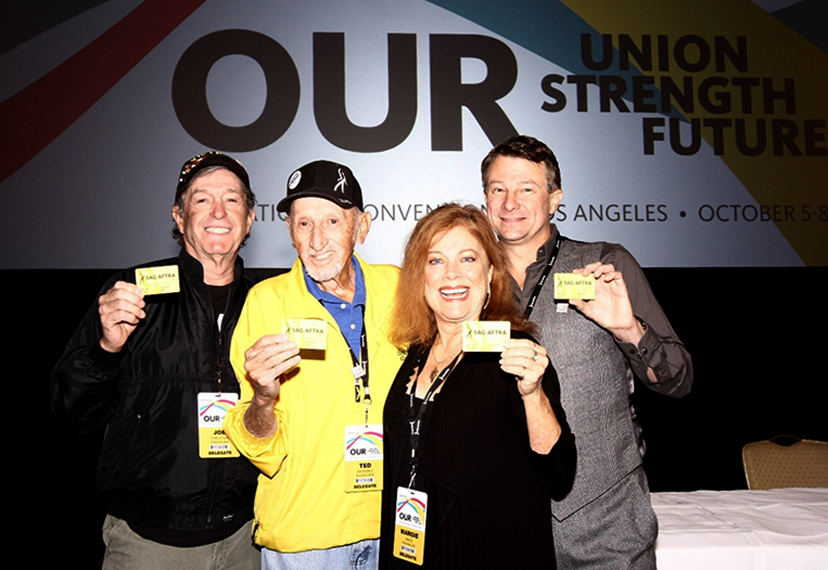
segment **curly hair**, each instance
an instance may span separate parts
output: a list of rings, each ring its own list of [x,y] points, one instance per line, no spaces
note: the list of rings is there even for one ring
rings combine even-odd
[[[546,144],[536,138],[526,135],[517,135],[499,144],[492,149],[483,160],[481,164],[481,173],[484,193],[487,187],[489,170],[494,160],[501,156],[521,158],[537,164],[542,164],[546,167],[547,191],[551,193],[561,188],[561,178],[559,165],[556,156]]]
[[[485,215],[475,206],[451,203],[438,207],[419,220],[407,242],[396,295],[389,338],[399,348],[413,347],[426,348],[432,346],[437,334],[437,325],[434,315],[425,298],[425,273],[429,251],[433,243],[451,229],[461,227],[467,231],[479,242],[493,269],[490,297],[479,318],[483,320],[508,321],[513,329],[532,333],[535,327],[523,317],[514,299],[506,257],[491,228]]]

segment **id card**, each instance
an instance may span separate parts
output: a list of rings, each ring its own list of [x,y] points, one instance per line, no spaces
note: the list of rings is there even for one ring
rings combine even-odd
[[[393,556],[422,566],[424,552],[427,499],[427,493],[403,487],[398,487],[396,499]]]
[[[197,397],[198,409],[199,457],[206,459],[214,459],[239,457],[239,453],[227,437],[222,426],[226,413],[235,406],[238,400],[238,394],[225,392],[223,393],[199,393]]]
[[[170,265],[168,266],[152,267],[135,269],[135,283],[143,290],[145,295],[151,295],[171,293],[177,293],[180,291],[178,265]]]
[[[595,298],[595,278],[591,275],[583,275],[572,273],[554,273],[554,299],[578,299],[591,300]]]
[[[507,321],[465,321],[463,327],[463,352],[502,352],[508,343],[510,338],[510,323]]]
[[[344,459],[345,473],[345,492],[355,492],[378,491],[383,489],[383,429],[381,424],[367,425],[346,425],[345,432]]]
[[[327,332],[327,321],[316,319],[282,319],[282,332],[287,334],[297,345],[299,349],[326,350]]]

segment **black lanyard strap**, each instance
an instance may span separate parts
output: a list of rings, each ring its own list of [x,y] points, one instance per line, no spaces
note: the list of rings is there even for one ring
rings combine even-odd
[[[353,365],[353,369],[362,368],[362,373],[361,378],[354,374],[355,403],[364,402],[368,407],[372,402],[369,386],[369,377],[368,354],[367,335],[365,325],[365,312],[363,307],[363,313],[362,326],[360,336],[360,359],[357,359],[344,332],[339,329],[351,357]],[[321,299],[317,299],[324,308],[327,309]],[[362,387],[360,391],[360,382]]]
[[[353,363],[354,369],[361,368],[363,372],[360,378],[354,375],[355,402],[359,403],[364,401],[365,405],[370,405],[371,401],[369,386],[368,351],[367,344],[367,337],[363,316],[363,322],[360,337],[360,360],[358,360],[346,338],[344,332],[340,331],[347,346]],[[362,385],[362,391],[360,391],[360,380]]]
[[[524,318],[528,320],[532,312],[543,287],[551,271],[559,252],[562,239],[560,234],[558,234],[553,249],[550,259],[533,291],[532,295],[524,313]]]
[[[411,472],[411,479],[409,487],[413,486],[420,444],[420,431],[421,423],[428,405],[435,392],[448,376],[456,365],[462,353],[462,350],[454,358],[440,373],[432,383],[425,395],[422,403],[415,413],[415,397],[417,382],[416,378],[409,391],[409,416],[410,434],[411,456],[410,460]]]

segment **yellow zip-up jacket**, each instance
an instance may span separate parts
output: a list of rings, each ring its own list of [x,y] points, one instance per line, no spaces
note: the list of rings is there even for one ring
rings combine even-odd
[[[225,417],[224,428],[234,445],[261,470],[255,500],[254,540],[259,545],[282,552],[294,552],[335,547],[379,537],[381,491],[346,492],[344,463],[345,429],[347,425],[359,425],[365,423],[365,404],[355,402],[353,364],[347,344],[332,316],[307,290],[300,260],[297,259],[291,271],[258,284],[249,293],[231,342],[231,361],[241,386],[240,403]],[[243,425],[243,416],[254,393],[244,369],[244,352],[263,335],[282,333],[283,318],[323,319],[328,323],[326,351],[303,351],[297,374],[283,383],[275,407],[278,429],[271,438],[257,439]],[[398,278],[398,270],[395,266],[369,265],[356,256],[364,276],[366,291],[365,326],[368,344],[369,382],[372,401],[367,422],[382,425],[383,408],[388,390],[402,361],[400,352],[388,342],[387,335],[392,304]]]

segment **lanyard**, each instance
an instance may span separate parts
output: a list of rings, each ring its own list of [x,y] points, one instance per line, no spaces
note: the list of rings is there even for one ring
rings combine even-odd
[[[462,353],[461,351],[455,357],[440,373],[432,383],[425,395],[422,403],[415,414],[414,398],[416,391],[417,380],[415,380],[409,392],[409,416],[411,455],[410,461],[411,473],[409,488],[413,488],[417,461],[417,454],[419,450],[420,442],[420,432],[421,422],[425,414],[426,409],[434,393],[445,380],[455,366]]]
[[[365,402],[366,410],[366,425],[368,420],[368,408],[372,402],[369,386],[369,377],[368,356],[367,335],[365,327],[365,316],[363,311],[362,326],[360,336],[360,359],[355,355],[345,334],[340,328],[339,331],[342,336],[351,357],[353,365],[351,371],[354,377],[355,403]],[[325,306],[321,299],[317,299],[324,308]],[[359,389],[361,384],[362,390]]]
[[[344,332],[340,331],[348,349],[352,360],[353,365],[355,398],[355,403],[365,402],[366,406],[370,405],[372,401],[369,388],[367,336],[363,317],[363,322],[360,337],[360,359],[357,359],[346,338]],[[362,385],[362,393],[360,390],[360,380]]]
[[[533,291],[524,313],[524,318],[528,320],[533,310],[542,289],[551,271],[559,252],[562,239],[560,233],[558,233],[553,250],[551,254],[550,259]]]

